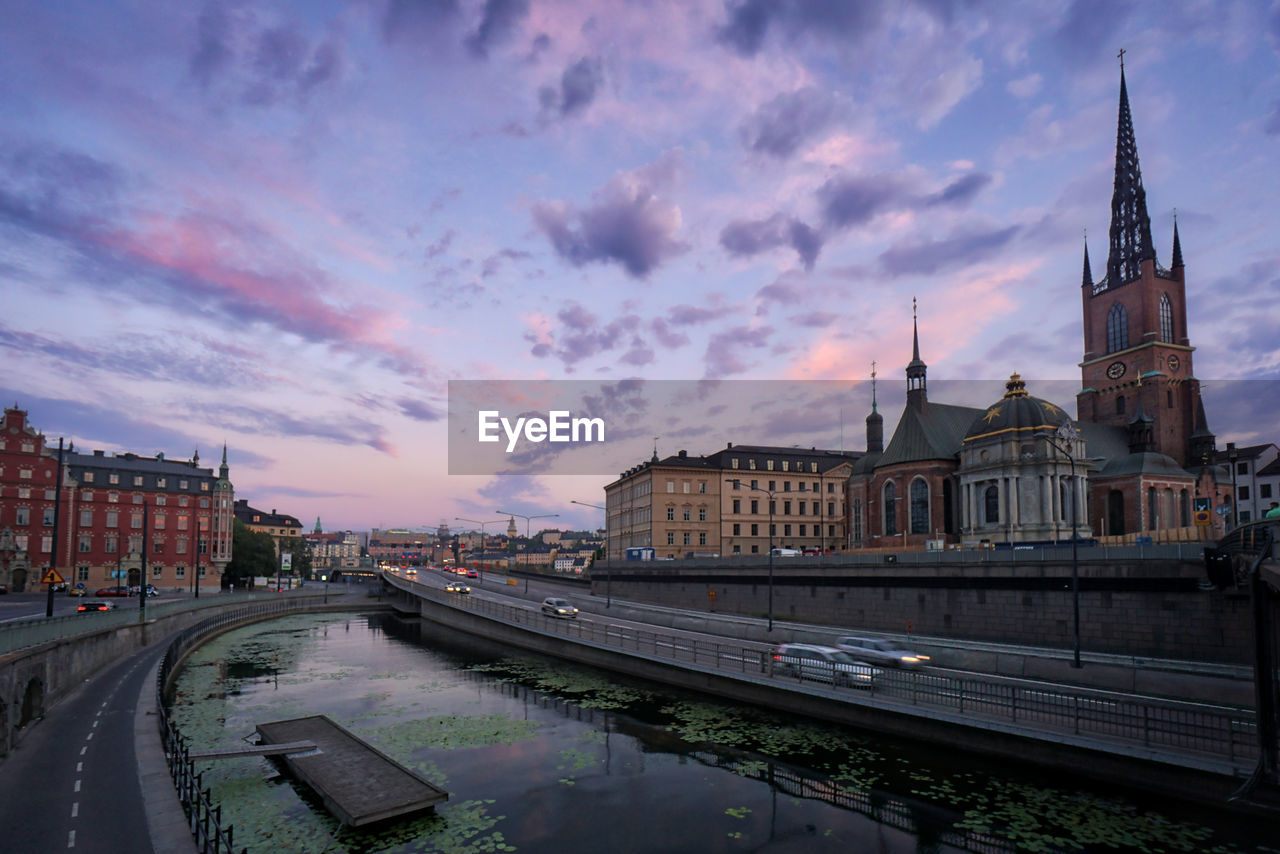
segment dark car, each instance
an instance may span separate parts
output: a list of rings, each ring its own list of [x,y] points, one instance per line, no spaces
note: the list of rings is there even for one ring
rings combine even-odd
[[[9,592],[7,585],[0,584],[0,595],[5,594]]]
[[[80,603],[77,607],[77,612],[83,613],[88,612],[111,611],[117,607],[114,602],[104,601],[89,601]]]
[[[106,587],[96,590],[94,594],[97,597],[126,597],[132,595],[128,587],[120,586],[122,587]]]
[[[838,648],[811,644],[785,643],[776,648],[773,657],[774,673],[809,680],[828,682],[840,687],[870,687],[883,671],[857,660]]]
[[[444,589],[448,592],[467,594],[471,593],[471,588],[467,585],[460,582],[453,581],[448,583]]]
[[[541,610],[545,613],[557,617],[576,618],[579,612],[578,609],[565,599],[553,597],[548,597],[542,601]]]

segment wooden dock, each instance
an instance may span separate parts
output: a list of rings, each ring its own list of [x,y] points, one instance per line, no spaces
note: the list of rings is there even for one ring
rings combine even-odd
[[[294,719],[258,724],[256,730],[263,745],[278,745],[309,741],[316,745],[316,751],[297,755],[284,754],[280,759],[293,774],[311,787],[335,817],[347,826],[361,826],[424,810],[449,799],[448,793],[371,746],[325,716],[317,715]]]

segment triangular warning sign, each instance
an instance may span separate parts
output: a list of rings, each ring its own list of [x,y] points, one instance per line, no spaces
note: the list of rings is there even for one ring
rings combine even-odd
[[[65,583],[65,579],[54,569],[50,568],[42,578],[41,583],[58,584]]]

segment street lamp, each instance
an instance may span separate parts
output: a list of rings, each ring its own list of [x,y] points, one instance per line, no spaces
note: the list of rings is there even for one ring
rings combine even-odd
[[[767,631],[772,632],[773,626],[773,573],[774,551],[774,492],[753,484],[746,484],[747,488],[765,493],[768,497],[769,524],[768,585],[768,608]],[[732,479],[728,482],[736,488],[745,484],[739,479]]]
[[[606,512],[606,608],[611,608],[611,568],[608,567],[609,562],[607,553],[608,533],[608,519],[606,507],[589,503],[571,500],[570,503],[589,507]]]
[[[1236,463],[1238,459],[1238,453],[1237,448],[1234,442],[1230,442],[1226,444],[1227,457],[1231,471],[1232,483],[1232,493],[1230,505],[1231,509],[1231,523],[1233,528],[1239,524],[1238,501],[1238,491],[1237,482]]]
[[[530,524],[533,519],[548,518],[558,517],[560,514],[551,514],[527,515],[499,510],[493,511],[511,517],[520,517],[526,521],[526,562],[525,592],[528,593],[528,561],[527,557],[530,534]]]
[[[505,520],[496,520],[482,521],[464,518],[465,517],[455,517],[455,520],[467,522],[480,525],[481,535],[482,535],[481,544],[481,556],[479,572],[479,583],[483,584],[483,569],[486,538],[484,529],[487,524],[495,524],[500,523]]]
[[[1072,582],[1073,622],[1073,658],[1071,666],[1075,668],[1081,668],[1080,647],[1080,613],[1078,560],[1077,507],[1078,501],[1075,468],[1076,459],[1069,449],[1073,443],[1079,439],[1079,433],[1071,422],[1066,421],[1059,426],[1055,434],[1041,433],[1035,434],[1068,458],[1071,475]],[[1065,443],[1065,447],[1054,440],[1053,435]]]

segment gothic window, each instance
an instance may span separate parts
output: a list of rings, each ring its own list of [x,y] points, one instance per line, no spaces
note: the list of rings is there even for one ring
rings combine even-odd
[[[853,540],[860,543],[862,539],[862,504],[861,499],[854,499],[853,506]]]
[[[1192,524],[1191,519],[1191,512],[1190,497],[1187,490],[1183,489],[1180,493],[1180,527],[1188,527]]]
[[[1124,396],[1119,396],[1116,400],[1116,414],[1124,414],[1126,411],[1126,405]]]
[[[1154,487],[1149,487],[1147,493],[1147,511],[1146,530],[1155,530],[1157,527],[1157,494]]]
[[[910,533],[915,534],[929,534],[929,486],[923,478],[917,478],[910,484]]]
[[[898,533],[896,522],[896,486],[893,481],[887,481],[883,488],[883,524],[885,536],[893,536]]]
[[[1160,340],[1166,342],[1173,342],[1173,315],[1171,302],[1167,294],[1161,294],[1159,305],[1160,335]]]
[[[1128,341],[1127,314],[1123,304],[1117,303],[1109,311],[1107,319],[1107,352],[1110,353],[1125,349],[1129,346]]]
[[[984,498],[985,523],[990,525],[999,523],[999,490],[994,484],[985,489]]]

